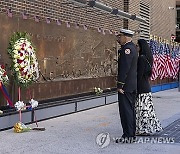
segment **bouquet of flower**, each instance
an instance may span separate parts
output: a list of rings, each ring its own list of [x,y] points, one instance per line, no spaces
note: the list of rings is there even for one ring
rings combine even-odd
[[[18,122],[14,125],[13,129],[14,127],[14,132],[19,133],[26,132],[31,130],[31,128],[26,126],[26,125],[21,122]]]
[[[13,128],[15,133],[20,133],[27,132],[31,130],[44,131],[45,131],[45,128],[43,127],[34,127],[36,128],[27,127],[26,125],[21,122],[17,122],[14,126]]]
[[[7,74],[5,70],[5,66],[4,65],[0,65],[0,81],[2,84],[7,85],[9,80]]]
[[[19,111],[25,109],[26,107],[30,107],[32,110],[32,108],[36,108],[38,105],[38,101],[36,101],[33,99],[32,98],[29,102],[30,106],[27,106],[23,101],[19,101],[14,104],[16,105],[14,105],[18,112]]]
[[[94,93],[95,91],[96,95],[101,95],[99,94],[103,93],[103,90],[100,88],[95,87],[94,89]]]
[[[12,37],[9,46],[8,51],[12,59],[12,69],[16,80],[19,86],[24,87],[26,87],[36,80],[39,76],[38,63],[36,56],[35,49],[32,44],[30,40],[29,35],[26,33],[20,33],[16,32]]]
[[[0,114],[3,114],[3,111],[0,110]]]

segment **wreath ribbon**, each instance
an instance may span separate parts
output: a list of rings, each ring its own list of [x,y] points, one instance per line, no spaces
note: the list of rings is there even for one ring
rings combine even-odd
[[[10,107],[13,107],[14,106],[12,101],[5,87],[2,83],[1,81],[0,84],[0,89],[4,97],[8,102]]]

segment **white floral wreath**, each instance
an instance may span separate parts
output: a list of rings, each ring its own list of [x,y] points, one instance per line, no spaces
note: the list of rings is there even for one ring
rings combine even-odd
[[[30,42],[25,38],[21,38],[15,42],[12,49],[13,67],[14,73],[15,71],[16,78],[18,81],[18,83],[26,85],[30,84],[31,82],[36,80],[39,77],[38,64],[35,52],[35,50]]]
[[[7,85],[9,80],[6,72],[5,67],[4,65],[0,65],[0,82],[5,85]]]

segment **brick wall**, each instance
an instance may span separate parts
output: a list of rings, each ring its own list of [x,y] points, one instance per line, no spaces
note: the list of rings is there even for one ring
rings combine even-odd
[[[166,39],[170,40],[170,38],[171,34],[175,34],[175,29],[176,21],[175,23],[176,17],[176,10],[169,9],[169,7],[176,7],[176,1],[172,0],[141,0],[141,1],[150,6],[150,34],[158,36],[164,38],[162,39]],[[139,6],[140,0],[129,0],[129,5],[130,5],[129,9],[129,13],[134,14],[132,13],[137,13],[135,14],[139,15]],[[138,29],[139,25],[139,22],[129,20],[129,29]]]
[[[129,13],[131,14],[135,14],[139,16],[139,6],[140,0],[129,0]],[[140,22],[131,20],[129,20],[129,29],[131,29],[135,31],[136,31],[140,28],[139,27]],[[137,32],[134,37],[134,42],[137,42],[135,41],[139,38],[139,34]]]
[[[150,11],[151,15],[150,22],[151,34],[161,37],[164,39],[166,39],[170,40],[170,38],[171,34],[175,34],[175,29],[176,21],[175,23],[176,17],[176,12],[175,8],[174,10],[169,9],[169,7],[176,7],[176,1],[174,0],[150,0]]]
[[[45,20],[45,18],[49,18],[53,20],[55,20],[59,19],[63,21],[67,21],[72,22],[72,23],[77,22],[80,24],[85,24],[91,27],[99,27],[107,29],[112,29],[116,30],[122,27],[122,19],[119,19],[115,17],[109,16],[103,14],[97,10],[90,8],[78,8],[74,5],[72,4],[68,4],[68,0],[12,0],[1,0],[0,3],[0,11],[2,12],[6,11],[7,8],[11,8],[14,14],[18,15],[25,11],[28,15],[29,19],[34,17],[34,15],[38,16],[42,19],[40,20]],[[120,0],[101,0],[100,2],[104,3],[114,8],[117,8],[122,9],[122,1]]]

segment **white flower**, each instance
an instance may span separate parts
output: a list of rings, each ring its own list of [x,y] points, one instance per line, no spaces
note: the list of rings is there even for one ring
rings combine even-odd
[[[24,60],[25,58],[25,56],[19,56],[19,58],[20,60]]]
[[[14,106],[16,107],[18,111],[25,107],[25,103],[24,105],[23,101],[19,101],[17,102],[16,102]]]
[[[2,82],[2,84],[7,84],[9,79],[8,78],[8,77],[5,70],[3,65],[0,65],[0,82]]]
[[[103,93],[103,90],[100,88],[95,87],[94,90],[97,96],[98,95],[100,94]]]
[[[19,71],[19,70],[18,66],[16,69],[15,67],[15,71]]]
[[[16,63],[14,65],[15,69],[16,68],[20,65]]]
[[[21,68],[25,67],[25,65],[23,61],[20,65]]]
[[[16,45],[13,47],[17,50],[20,50],[22,48],[18,45]]]
[[[33,99],[32,99],[28,102],[31,104],[32,108],[34,108],[38,106],[38,101],[36,101]]]
[[[18,54],[14,54],[14,57],[15,59],[19,59],[20,56]]]
[[[29,53],[33,50],[31,48],[27,48],[27,52]]]

